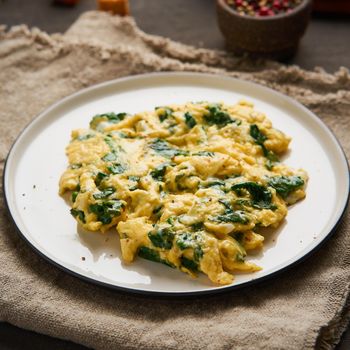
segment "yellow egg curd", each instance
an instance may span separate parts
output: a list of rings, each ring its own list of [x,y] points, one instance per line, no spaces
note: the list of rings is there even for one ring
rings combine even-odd
[[[152,111],[131,115],[124,113],[107,113],[94,116],[88,129],[80,129],[72,131],[72,139],[66,150],[70,165],[60,178],[60,194],[71,191],[71,213],[86,230],[103,232],[115,226],[120,238],[122,257],[125,262],[132,262],[137,256],[167,265],[194,276],[199,272],[206,274],[213,283],[223,285],[232,283],[234,271],[254,272],[261,268],[245,260],[248,251],[263,248],[264,236],[258,233],[261,227],[277,227],[287,214],[287,206],[305,197],[304,189],[307,181],[306,171],[292,169],[279,161],[279,157],[287,151],[290,140],[284,133],[274,128],[265,115],[256,111],[251,103],[242,101],[234,105],[203,102],[157,107]]]

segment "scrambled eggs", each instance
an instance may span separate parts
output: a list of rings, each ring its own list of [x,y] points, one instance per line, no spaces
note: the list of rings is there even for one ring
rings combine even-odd
[[[124,113],[108,113],[97,115],[91,120],[89,129],[80,129],[72,131],[72,139],[66,150],[70,165],[60,179],[60,194],[71,191],[72,208],[71,213],[86,230],[103,232],[115,226],[120,237],[122,257],[125,262],[132,262],[137,256],[167,265],[194,276],[200,271],[206,274],[212,282],[222,285],[232,283],[234,271],[254,272],[261,268],[246,260],[247,251],[262,247],[264,238],[258,231],[260,227],[277,227],[287,214],[287,206],[303,198],[307,175],[302,169],[295,170],[279,162],[279,156],[287,151],[290,140],[284,133],[273,128],[271,122],[261,113],[255,111],[251,103],[242,101],[235,105],[203,102],[157,107],[152,111],[131,115]]]

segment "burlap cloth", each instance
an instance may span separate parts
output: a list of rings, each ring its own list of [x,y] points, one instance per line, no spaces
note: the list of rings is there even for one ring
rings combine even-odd
[[[19,237],[7,214],[1,196],[0,253],[0,319],[24,328],[101,349],[289,349],[332,348],[338,340],[349,319],[350,249],[349,211],[336,233],[318,252],[301,264],[267,282],[223,295],[186,300],[176,299],[143,298],[107,290],[81,281],[52,266],[34,253]],[[350,152],[350,74],[344,67],[334,74],[328,74],[320,69],[310,72],[273,63],[250,62],[227,57],[224,53],[192,48],[163,38],[147,35],[139,30],[131,19],[114,18],[104,13],[91,12],[85,14],[63,35],[50,36],[36,29],[30,30],[23,26],[0,31],[0,150],[1,171],[10,146],[22,128],[47,106],[63,97],[89,85],[127,75],[157,71],[192,71],[224,74],[258,82],[294,97],[316,113],[335,132],[349,158]]]

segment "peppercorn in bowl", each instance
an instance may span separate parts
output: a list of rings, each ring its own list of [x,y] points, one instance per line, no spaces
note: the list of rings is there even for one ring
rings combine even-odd
[[[297,49],[299,41],[305,32],[308,24],[311,11],[312,0],[216,0],[217,15],[219,27],[225,39],[227,48],[237,54],[249,54],[256,57],[279,59],[283,60],[294,54]]]

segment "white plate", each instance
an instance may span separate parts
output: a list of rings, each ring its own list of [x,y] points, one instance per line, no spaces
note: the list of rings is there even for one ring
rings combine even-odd
[[[78,277],[113,288],[144,294],[154,293],[179,295],[184,294],[204,294],[240,287],[272,275],[299,261],[315,249],[334,230],[346,207],[349,191],[349,173],[346,159],[336,139],[325,125],[311,112],[295,101],[270,89],[244,81],[217,76],[191,73],[165,73],[136,76],[107,82],[81,91],[58,102],[42,113],[23,131],[13,146],[7,159],[4,175],[5,196],[10,213],[22,236],[34,249],[51,262]],[[306,199],[290,208],[287,218],[277,231],[268,235],[263,251],[250,259],[264,268],[261,272],[237,275],[233,285],[221,287],[212,285],[204,275],[194,279],[178,271],[159,264],[140,259],[129,265],[122,264],[118,237],[114,232],[104,235],[81,231],[69,212],[69,206],[58,194],[59,177],[68,165],[64,150],[70,139],[70,130],[87,127],[92,116],[99,113],[112,111],[133,113],[152,109],[159,105],[206,100],[213,102],[222,101],[231,105],[243,98],[253,101],[257,110],[266,113],[276,128],[283,130],[292,137],[291,150],[284,160],[290,166],[304,168],[309,174]]]

